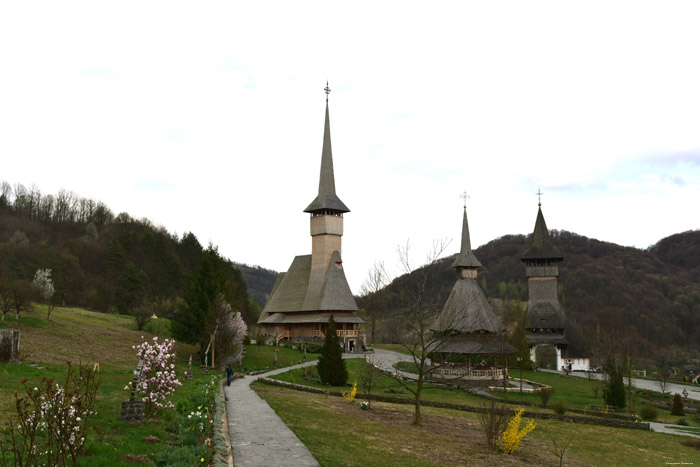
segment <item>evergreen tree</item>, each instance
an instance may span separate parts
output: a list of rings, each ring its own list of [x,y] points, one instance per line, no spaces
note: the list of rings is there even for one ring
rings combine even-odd
[[[621,409],[625,408],[626,402],[625,388],[623,378],[623,369],[614,364],[614,360],[610,362],[606,369],[609,373],[609,378],[604,392],[606,404]]]
[[[348,377],[348,373],[345,362],[342,357],[342,351],[336,329],[335,321],[331,315],[328,325],[322,350],[317,366],[317,370],[322,383],[338,386],[346,384]]]
[[[685,416],[684,410],[684,406],[682,398],[680,394],[676,393],[674,396],[670,413],[672,415],[681,416]]]

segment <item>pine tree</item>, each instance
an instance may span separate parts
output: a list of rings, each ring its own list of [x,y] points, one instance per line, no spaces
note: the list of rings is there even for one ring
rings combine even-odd
[[[348,373],[345,362],[342,357],[342,351],[336,329],[335,321],[331,315],[328,325],[322,350],[317,366],[318,373],[320,378],[323,383],[335,386],[340,386],[346,384],[348,377]]]
[[[680,394],[676,393],[674,396],[670,413],[672,415],[683,416],[685,415],[684,410],[684,406],[682,398]]]
[[[614,406],[620,409],[625,408],[626,402],[625,388],[623,378],[623,373],[622,368],[615,365],[612,360],[606,368],[609,373],[609,380],[605,389],[605,401],[607,405]]]

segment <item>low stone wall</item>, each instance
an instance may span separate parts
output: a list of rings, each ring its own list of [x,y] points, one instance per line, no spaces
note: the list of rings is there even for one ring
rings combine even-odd
[[[615,419],[567,415],[529,411],[524,411],[523,416],[536,419],[541,419],[561,421],[573,423],[593,424],[606,426],[637,429],[649,431],[650,427],[649,423],[634,422]],[[342,391],[326,390],[321,388],[317,388],[266,378],[259,378],[259,381],[269,384],[307,392],[337,396],[342,396]],[[420,405],[424,406],[451,409],[477,413],[482,413],[487,411],[485,407],[480,407],[449,403],[423,400]],[[405,404],[413,404],[415,399],[376,395],[372,394],[370,399],[374,401]],[[510,411],[515,413],[515,410]]]
[[[0,329],[0,363],[5,362],[19,362],[19,353],[20,331],[13,329]]]

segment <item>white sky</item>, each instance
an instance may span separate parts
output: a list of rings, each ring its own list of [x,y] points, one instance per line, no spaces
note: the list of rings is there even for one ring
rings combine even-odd
[[[642,249],[673,233],[699,228],[700,180],[700,4],[696,2],[466,2],[61,2],[1,2],[0,12],[0,180],[38,186],[46,195],[64,189],[105,202],[114,211],[146,218],[179,234],[192,230],[205,246],[210,240],[230,259],[284,271],[295,255],[310,254],[309,220],[303,209],[316,197],[321,155],[326,78],[331,82],[330,111],[337,194],[353,211],[345,216],[344,267],[353,292],[358,293],[371,265],[381,259],[395,271],[397,246],[409,239],[419,261],[437,238],[453,239],[447,254],[458,250],[464,189],[469,193],[468,214],[474,248],[505,234],[530,233],[535,223],[539,187],[547,226]]]

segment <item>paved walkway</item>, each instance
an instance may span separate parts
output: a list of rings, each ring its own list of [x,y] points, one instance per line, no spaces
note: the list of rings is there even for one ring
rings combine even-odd
[[[283,422],[275,412],[249,387],[252,382],[261,377],[267,377],[293,369],[316,364],[316,360],[271,371],[253,376],[247,376],[233,380],[230,387],[224,386],[226,398],[226,410],[229,434],[235,466],[318,466],[318,463],[307,448]],[[365,355],[347,354],[343,358],[359,358]]]
[[[665,392],[673,394],[677,393],[681,394],[685,388],[688,392],[688,398],[691,399],[700,401],[700,386],[695,386],[677,383],[667,382],[666,385]],[[632,385],[638,388],[660,392],[659,384],[657,381],[637,378],[632,378]],[[588,372],[574,371],[569,375],[579,377],[588,378]],[[591,373],[591,379],[602,380],[604,375],[600,373]],[[563,372],[555,370],[537,369],[541,371],[559,374],[564,374]]]
[[[651,431],[691,437],[700,439],[700,435],[693,433],[688,432],[682,430],[687,430],[689,427],[678,425],[663,423],[653,422],[649,422]]]

